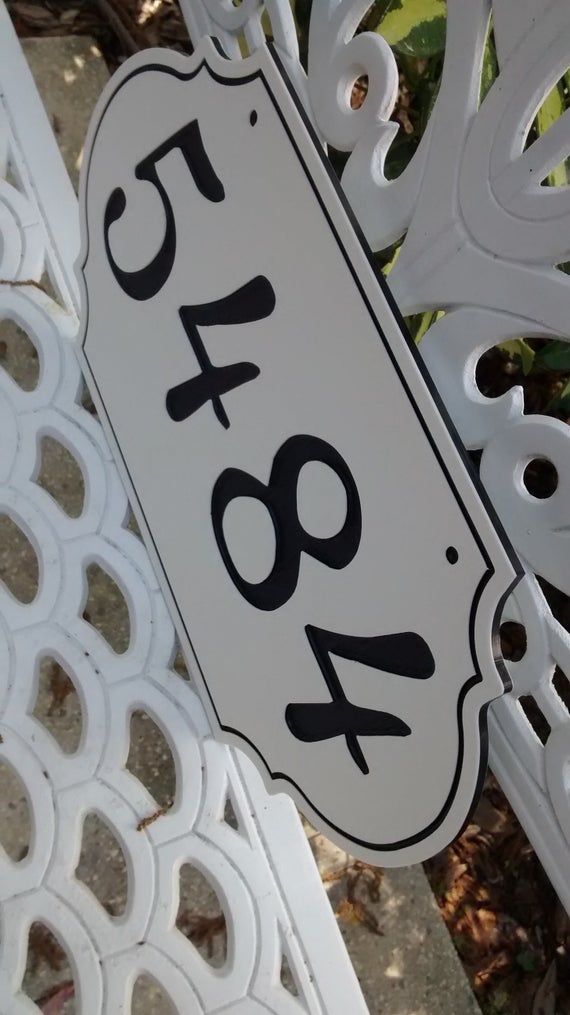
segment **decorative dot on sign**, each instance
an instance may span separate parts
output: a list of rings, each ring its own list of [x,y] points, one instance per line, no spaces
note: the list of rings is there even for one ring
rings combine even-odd
[[[250,123],[253,127],[257,122],[258,116],[256,110],[252,110],[250,114]]]
[[[457,549],[453,546],[449,546],[446,550],[446,557],[449,563],[453,565],[457,563],[459,556]]]

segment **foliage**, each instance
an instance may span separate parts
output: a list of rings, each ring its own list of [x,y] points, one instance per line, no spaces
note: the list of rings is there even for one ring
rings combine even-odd
[[[418,58],[435,56],[443,52],[445,45],[446,17],[446,0],[392,0],[382,18],[381,31],[384,38],[397,52],[405,56]]]
[[[561,906],[515,816],[493,777],[489,775],[479,804],[463,834],[444,851],[425,865],[429,879],[452,937],[485,1015],[570,1015],[570,996],[567,988],[570,974],[570,919]]]

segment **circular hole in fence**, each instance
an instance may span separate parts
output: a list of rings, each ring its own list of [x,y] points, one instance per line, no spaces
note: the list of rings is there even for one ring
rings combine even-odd
[[[283,951],[280,970],[280,981],[285,990],[294,997],[299,997],[299,991],[292,968],[287,955]]]
[[[562,670],[557,666],[552,679],[552,685],[558,696],[565,706],[568,711],[570,711],[570,682]]]
[[[41,1012],[55,1012],[70,1015],[77,1011],[73,974],[69,958],[61,940],[41,921],[35,921],[29,928],[27,962],[22,984],[22,993],[33,1002]]]
[[[170,664],[171,670],[177,674],[185,681],[190,682],[191,680],[181,648],[178,641],[176,641],[172,659]]]
[[[37,721],[41,723],[54,739],[65,754],[74,754],[78,749],[81,741],[82,727],[82,714],[80,700],[73,682],[59,662],[52,657],[47,656],[40,660],[37,693],[32,714]]]
[[[89,812],[83,823],[83,831],[80,857],[75,872],[75,877],[85,885],[109,916],[117,918],[123,915],[126,909],[128,898],[128,870],[126,860],[121,846],[110,826],[95,812]]]
[[[87,587],[87,596],[82,616],[101,636],[116,654],[121,654],[127,651],[130,643],[131,631],[129,609],[125,598],[120,588],[111,576],[96,563],[92,562],[86,569]]]
[[[130,1011],[132,1015],[177,1015],[177,1011],[170,999],[164,987],[150,975],[142,974],[136,981],[133,991]]]
[[[525,469],[523,476],[523,482],[528,492],[534,497],[538,499],[546,499],[553,495],[557,488],[558,484],[558,474],[556,469],[552,462],[545,458],[536,458],[529,462]]]
[[[40,469],[35,480],[56,502],[59,506],[69,517],[76,518],[82,514],[85,500],[85,485],[81,468],[73,454],[60,442],[50,436],[45,436],[41,439],[40,448]]]
[[[532,695],[526,695],[519,698],[519,704],[530,726],[543,746],[547,743],[551,730],[551,728],[545,716]]]
[[[225,801],[222,819],[227,825],[235,831],[239,831],[239,823],[233,801],[229,793]]]
[[[32,835],[32,825],[27,793],[24,784],[15,769],[7,762],[0,760],[0,852],[4,851],[14,863],[18,863],[25,859],[29,852]]]
[[[505,621],[500,628],[500,635],[501,651],[504,659],[513,662],[519,662],[524,656],[527,649],[527,636],[525,627],[521,623],[510,621]]]
[[[39,590],[39,562],[35,551],[30,541],[18,524],[7,515],[0,513],[0,587],[4,584],[12,595],[23,604],[30,604],[36,597]]]
[[[40,363],[37,349],[31,338],[15,321],[5,318],[0,321],[0,365],[11,377],[14,382],[23,390],[27,392],[33,391],[38,385],[40,374]]]
[[[189,863],[184,863],[180,869],[179,906],[176,922],[176,927],[191,943],[198,951],[204,960],[214,968],[220,968],[225,964],[227,956],[227,926],[221,903],[214,888],[201,871]]]
[[[157,723],[143,710],[136,710],[132,713],[130,725],[130,744],[126,767],[145,787],[156,802],[159,809],[156,813],[159,817],[161,810],[164,814],[172,806],[176,792],[176,773],[174,759],[166,737]]]
[[[354,82],[351,90],[350,99],[350,105],[352,110],[358,110],[363,105],[367,95],[369,86],[369,78],[367,74],[362,74]]]

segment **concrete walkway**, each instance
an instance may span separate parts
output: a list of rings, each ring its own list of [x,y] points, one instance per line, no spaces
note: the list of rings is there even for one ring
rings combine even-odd
[[[477,1015],[478,1009],[421,867],[376,874],[353,865],[350,858],[307,825],[310,842],[372,1015]],[[73,182],[77,185],[80,154],[90,112],[108,75],[100,53],[90,40],[77,38],[26,40],[26,54],[48,111]],[[123,903],[124,878],[100,827],[87,830],[79,875],[92,886],[100,900],[115,911]],[[0,522],[0,576],[23,597],[32,598],[37,573],[35,560]],[[163,759],[163,745],[140,718],[135,759],[129,759],[151,778],[158,779],[154,796],[168,800],[173,777]],[[4,773],[0,774],[0,840],[16,854],[25,835],[26,808],[16,785],[9,787]],[[106,629],[108,640],[120,642],[125,637],[124,618],[112,591],[94,575],[89,609],[91,622]],[[81,510],[81,496],[76,475],[57,448],[48,449],[44,465],[44,483],[74,510]],[[39,699],[37,707],[57,725],[57,736],[63,746],[77,744],[79,717],[73,694],[66,693],[56,709],[53,701]],[[54,971],[40,953],[27,975],[26,985],[31,997],[38,997],[52,985],[65,979],[65,970]],[[1,365],[31,378],[37,367],[32,350],[24,350],[8,336]],[[215,905],[204,885],[188,885],[186,902],[187,912],[212,913]],[[166,1015],[169,1010],[150,985],[138,997],[134,1010],[141,1015]],[[53,695],[58,680],[48,674],[48,687]],[[14,840],[6,844],[6,833]]]

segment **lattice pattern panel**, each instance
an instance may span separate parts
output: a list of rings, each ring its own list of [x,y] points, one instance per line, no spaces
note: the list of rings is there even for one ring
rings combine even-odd
[[[37,352],[38,380],[25,391],[5,369],[0,369],[0,516],[7,516],[31,544],[38,561],[37,592],[31,602],[21,602],[0,582],[0,763],[19,777],[27,799],[31,825],[30,848],[14,860],[0,849],[0,1011],[12,1014],[39,1010],[22,989],[30,928],[42,923],[67,953],[75,986],[75,1006],[83,1014],[130,1011],[135,982],[144,975],[159,985],[176,1010],[183,1014],[229,1011],[244,1015],[365,1012],[366,1008],[293,805],[286,797],[268,797],[254,768],[240,754],[214,742],[192,685],[172,668],[176,652],[174,632],[142,542],[128,527],[129,507],[97,419],[81,404],[82,381],[71,343],[77,329],[72,261],[77,245],[77,207],[44,115],[4,9],[0,7],[0,318],[27,335]],[[189,867],[199,872],[218,898],[228,941],[214,966],[190,939],[179,919],[180,886]],[[122,914],[103,907],[81,866],[82,837],[93,818],[116,840],[110,857],[123,856],[127,886]],[[171,806],[160,808],[150,789],[128,768],[133,715],[151,720],[162,733],[165,753],[173,757],[175,778]],[[62,695],[77,694],[82,730],[74,751],[66,754],[38,705],[46,658],[64,681]],[[112,579],[129,610],[123,645],[110,646],[86,611],[89,571],[95,565]],[[42,447],[46,437],[70,454],[83,476],[84,505],[69,515],[41,483]]]
[[[570,154],[570,111],[530,145],[528,136],[540,105],[570,66],[570,6],[566,0],[447,0],[447,31],[443,79],[426,131],[411,163],[395,181],[384,176],[384,160],[399,128],[391,118],[398,95],[398,72],[392,51],[379,33],[357,32],[370,0],[320,0],[311,6],[307,76],[301,67],[294,20],[288,0],[246,0],[237,7],[222,0],[180,0],[194,41],[204,34],[217,35],[232,59],[257,45],[268,27],[322,140],[349,155],[341,182],[372,248],[379,251],[405,237],[388,281],[404,314],[443,310],[422,341],[420,349],[466,447],[480,453],[480,475],[496,510],[529,573],[525,583],[506,606],[503,619],[525,626],[526,650],[520,661],[508,663],[514,692],[493,706],[490,722],[491,763],[565,905],[570,908],[570,646],[569,632],[553,615],[535,576],[566,595],[570,594],[570,430],[564,422],[542,415],[526,416],[522,389],[516,386],[497,398],[484,397],[477,383],[477,362],[494,345],[519,337],[569,340],[570,277],[558,267],[570,259],[570,186],[544,187],[546,176]],[[558,485],[552,496],[542,500],[530,494],[523,479],[527,464],[544,458],[556,468]],[[501,72],[483,102],[479,103],[484,47],[492,26]],[[368,91],[362,107],[353,110],[350,100],[353,82],[366,75]]]

